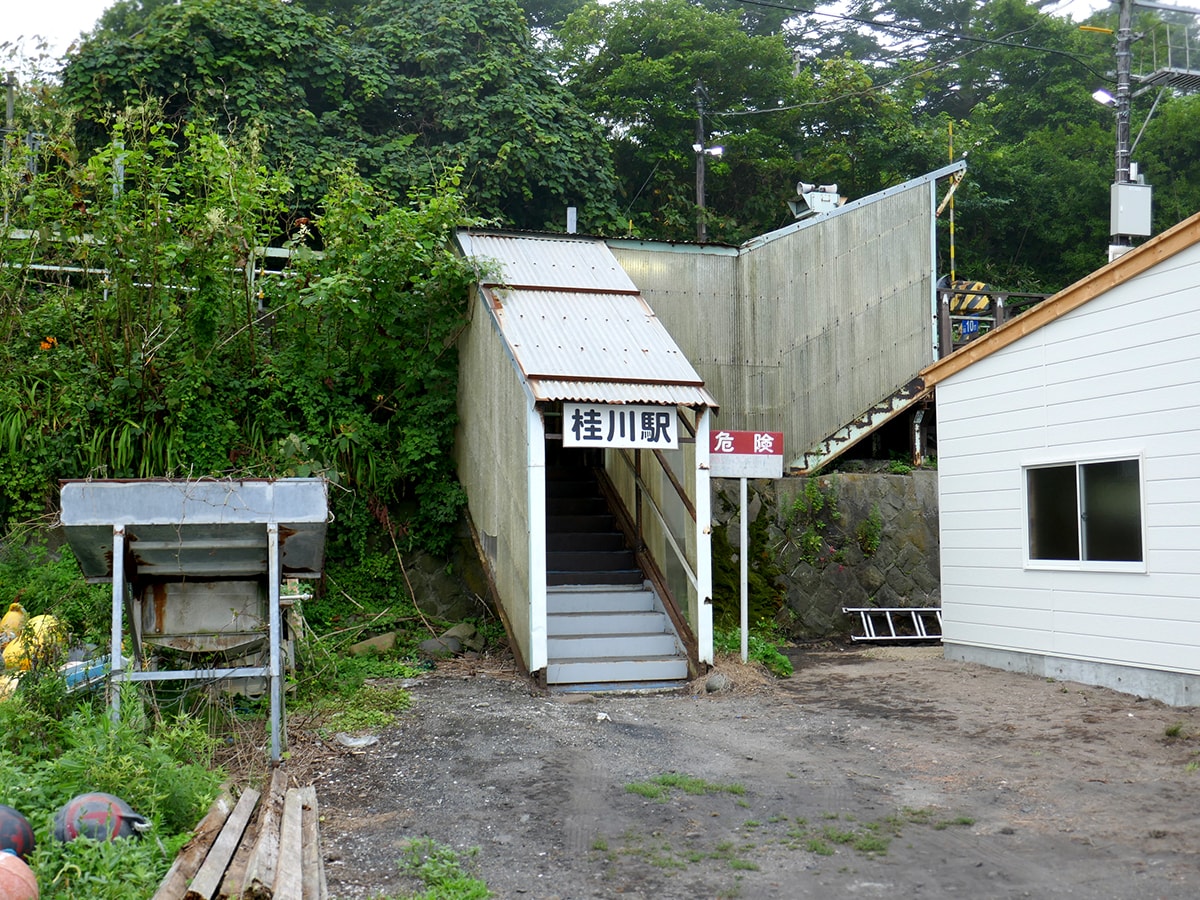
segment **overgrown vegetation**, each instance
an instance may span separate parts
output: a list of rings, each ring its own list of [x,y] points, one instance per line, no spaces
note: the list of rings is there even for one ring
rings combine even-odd
[[[882,539],[883,525],[882,515],[879,506],[874,504],[867,518],[859,523],[856,533],[859,546],[865,558],[872,556],[879,548]]]
[[[34,831],[37,848],[28,861],[38,879],[42,900],[142,900],[153,892],[201,815],[215,796],[222,774],[212,767],[215,745],[204,721],[184,717],[156,718],[152,709],[141,707],[135,690],[122,695],[126,708],[120,724],[113,724],[100,697],[84,691],[68,694],[65,682],[52,671],[33,670],[22,675],[16,692],[0,703],[0,802],[13,807],[27,817]],[[153,825],[147,836],[104,843],[82,838],[63,845],[53,838],[54,814],[75,795],[96,790],[119,796]]]
[[[445,549],[464,499],[445,449],[453,442],[457,368],[454,346],[473,272],[448,246],[452,230],[466,219],[457,170],[412,191],[404,205],[391,204],[351,171],[338,173],[317,217],[288,222],[289,177],[265,165],[255,136],[221,137],[198,123],[175,129],[150,105],[120,113],[113,122],[112,140],[85,159],[65,123],[42,137],[35,152],[14,153],[0,176],[0,197],[9,217],[0,245],[0,520],[7,524],[36,518],[52,507],[58,479],[87,477],[326,476],[334,486],[332,552],[362,550],[364,526],[381,527],[405,548]],[[263,252],[271,244],[293,254],[283,269]]]
[[[777,582],[780,571],[776,555],[772,550],[769,540],[770,518],[765,506],[760,515],[747,525],[750,547],[747,558],[748,603],[749,617],[752,622],[771,622],[783,605],[783,593]],[[729,528],[717,526],[712,529],[711,547],[713,587],[713,616],[715,628],[737,628],[740,619],[741,576],[738,555],[741,549],[735,550],[730,541]]]

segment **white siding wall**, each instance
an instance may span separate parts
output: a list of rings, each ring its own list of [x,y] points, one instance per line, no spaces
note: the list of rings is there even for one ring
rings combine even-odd
[[[1200,675],[1200,408],[1200,247],[1192,247],[937,384],[937,401],[944,637],[947,645],[959,645]],[[1026,568],[1021,466],[1042,462],[1079,460],[1116,455],[1142,458],[1145,572],[1049,571]]]

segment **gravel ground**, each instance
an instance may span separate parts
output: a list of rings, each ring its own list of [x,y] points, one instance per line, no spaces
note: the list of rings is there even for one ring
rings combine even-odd
[[[500,661],[457,662],[411,684],[414,706],[370,746],[353,750],[330,744],[293,775],[317,785],[330,894],[342,900],[406,894],[417,887],[396,865],[409,841],[427,837],[460,851],[497,897],[560,900],[591,898],[825,898],[838,896],[948,898],[1179,898],[1200,896],[1195,816],[1200,790],[1200,713],[1101,689],[1029,677],[940,658],[940,647],[855,647],[795,653],[796,675],[774,682],[731,662],[719,667],[734,680],[732,691],[706,695],[699,684],[683,691],[643,695],[558,693],[541,690]],[[699,793],[656,784],[677,779]]]

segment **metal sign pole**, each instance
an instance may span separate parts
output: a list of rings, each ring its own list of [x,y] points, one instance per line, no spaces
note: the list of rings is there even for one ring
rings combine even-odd
[[[112,721],[116,724],[120,722],[120,685],[123,678],[123,654],[121,649],[123,625],[123,606],[125,586],[125,526],[118,524],[113,526],[112,559],[112,607],[111,630],[110,679],[110,708]]]
[[[271,763],[278,764],[281,759],[281,746],[285,743],[282,735],[283,719],[282,715],[281,662],[281,615],[279,606],[281,573],[278,523],[272,522],[267,524],[268,546],[268,583],[269,677],[271,748]]]
[[[743,663],[748,662],[748,565],[749,545],[747,515],[747,477],[740,477],[740,618],[741,640],[741,658]]]

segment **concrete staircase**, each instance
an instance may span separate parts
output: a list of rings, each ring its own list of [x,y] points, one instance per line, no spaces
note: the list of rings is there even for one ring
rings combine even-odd
[[[548,469],[547,530],[547,612],[548,646],[547,684],[554,685],[586,685],[596,689],[633,688],[684,682],[688,676],[687,659],[657,595],[645,579],[614,520],[594,478],[586,468]]]

